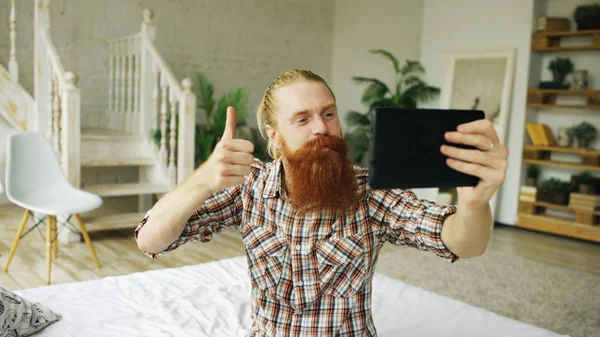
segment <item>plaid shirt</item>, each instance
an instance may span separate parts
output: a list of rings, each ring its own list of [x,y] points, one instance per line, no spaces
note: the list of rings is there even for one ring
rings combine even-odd
[[[219,191],[206,200],[190,218],[179,238],[163,251],[157,254],[145,253],[153,259],[177,248],[189,241],[206,242],[221,231],[233,227],[240,231],[245,248],[252,286],[252,325],[248,336],[377,336],[371,313],[372,280],[379,251],[386,241],[396,245],[405,245],[432,252],[452,263],[459,258],[446,248],[441,239],[441,230],[444,219],[456,211],[456,206],[443,206],[427,201],[417,199],[415,194],[407,190],[373,190],[368,187],[368,170],[355,167],[356,178],[359,186],[359,206],[355,212],[336,217],[326,212],[300,217],[296,215],[287,198],[281,180],[281,161],[263,163],[257,160],[244,184]],[[150,210],[135,230],[136,235],[151,214]]]

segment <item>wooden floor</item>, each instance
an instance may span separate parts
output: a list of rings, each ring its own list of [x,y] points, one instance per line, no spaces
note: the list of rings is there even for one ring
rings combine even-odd
[[[189,243],[161,258],[153,260],[146,256],[138,249],[134,239],[132,229],[92,233],[91,237],[103,268],[96,269],[85,243],[65,244],[59,243],[58,259],[53,261],[52,270],[52,284],[87,280],[132,273],[153,269],[168,268],[201,263],[243,255],[244,252],[239,233],[233,229],[215,237],[210,243]],[[489,249],[508,253],[572,269],[600,275],[600,245],[587,242],[548,235],[505,226],[500,226],[495,229]],[[0,285],[11,290],[30,288],[46,285],[46,271],[45,244],[42,236],[43,228],[39,232],[35,229],[22,239],[7,273],[0,271]],[[3,270],[23,210],[11,205],[0,207],[0,263]],[[406,248],[388,245],[383,252]]]

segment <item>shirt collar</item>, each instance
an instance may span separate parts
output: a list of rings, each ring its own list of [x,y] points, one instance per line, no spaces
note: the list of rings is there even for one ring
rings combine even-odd
[[[263,198],[272,198],[282,194],[282,187],[283,189],[281,174],[282,168],[281,170],[282,166],[281,157],[274,162],[272,167],[267,178],[266,184],[263,193]]]

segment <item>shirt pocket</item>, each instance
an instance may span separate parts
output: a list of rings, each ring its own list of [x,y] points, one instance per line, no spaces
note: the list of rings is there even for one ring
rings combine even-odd
[[[364,285],[366,268],[364,258],[363,237],[359,234],[353,234],[345,237],[329,238],[317,244],[316,253],[321,289],[322,293],[338,297],[349,297],[355,295]]]
[[[243,240],[245,244],[250,261],[250,273],[252,285],[266,292],[275,293],[283,272],[284,266],[288,261],[289,256],[288,252],[289,245],[286,239],[271,229],[261,226],[249,225],[244,227],[243,236]]]

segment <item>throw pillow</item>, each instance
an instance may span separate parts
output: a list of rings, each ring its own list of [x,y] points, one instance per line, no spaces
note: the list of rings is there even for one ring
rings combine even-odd
[[[12,337],[29,336],[60,320],[62,316],[52,311],[45,306],[39,303],[33,303],[10,291],[0,286],[0,337]]]

